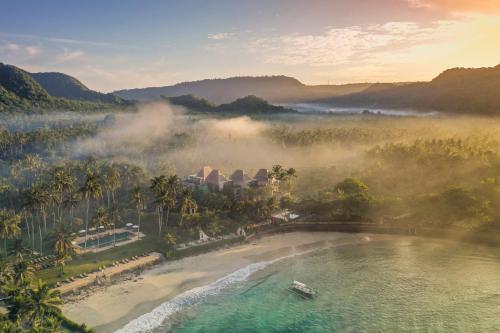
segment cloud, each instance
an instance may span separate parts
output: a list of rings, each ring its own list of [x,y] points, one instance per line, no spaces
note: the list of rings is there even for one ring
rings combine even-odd
[[[468,12],[483,13],[500,12],[500,0],[403,0],[411,6],[409,7],[418,8],[439,9],[451,12]]]
[[[252,48],[255,52],[264,52],[265,62],[292,65],[301,65],[322,66],[337,65],[365,59],[378,52],[393,48],[398,49],[412,46],[418,43],[437,41],[452,35],[452,27],[458,22],[452,21],[438,21],[428,26],[421,26],[414,22],[392,22],[364,27],[360,26],[354,26],[342,28],[332,28],[320,35],[307,35],[297,34],[281,36],[276,38],[263,38],[253,41]]]
[[[39,47],[35,46],[26,46],[25,49],[26,53],[30,56],[34,56],[39,54],[40,52],[41,54],[41,49]]]
[[[217,41],[230,39],[231,38],[236,34],[233,33],[224,32],[222,33],[208,34],[208,39]]]
[[[81,59],[85,54],[84,52],[80,50],[70,51],[66,49],[61,53],[56,55],[54,58],[55,63],[60,64],[64,63],[71,62]]]
[[[42,51],[40,47],[33,45],[25,45],[8,41],[0,41],[0,54],[2,54],[10,56],[30,58],[35,56],[41,53]]]
[[[0,36],[4,36],[8,37],[28,39],[41,40],[55,43],[70,44],[82,45],[95,46],[113,46],[111,43],[103,42],[88,41],[84,40],[71,39],[52,37],[47,37],[35,35],[27,34],[19,34],[3,32],[0,32]]]

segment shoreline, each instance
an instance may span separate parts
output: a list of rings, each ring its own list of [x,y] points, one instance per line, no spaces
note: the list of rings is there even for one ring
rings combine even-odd
[[[352,233],[331,232],[325,233],[297,232],[267,235],[261,238],[253,239],[249,242],[195,256],[187,257],[179,260],[166,262],[158,265],[133,277],[129,277],[118,281],[111,285],[89,291],[86,297],[64,304],[62,309],[65,315],[78,322],[85,322],[88,326],[96,329],[98,333],[110,333],[122,328],[130,322],[143,315],[152,311],[162,304],[194,288],[207,286],[224,277],[249,265],[264,262],[277,260],[289,256],[337,246],[348,245],[371,241],[388,239],[395,236]]]

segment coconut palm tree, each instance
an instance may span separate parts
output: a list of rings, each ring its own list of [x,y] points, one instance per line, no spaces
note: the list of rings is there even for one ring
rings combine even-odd
[[[93,219],[92,224],[94,228],[96,228],[97,232],[101,231],[100,230],[100,227],[108,227],[110,223],[109,218],[109,217],[105,208],[106,207],[100,207],[96,210],[96,214]],[[98,234],[97,239],[97,244],[96,253],[99,248],[100,246],[100,238]]]
[[[20,215],[16,214],[12,211],[4,210],[0,210],[0,235],[4,242],[4,255],[6,256],[8,255],[7,248],[7,240],[12,238],[17,237],[21,234],[21,230],[19,226],[21,219]]]
[[[168,232],[165,238],[166,243],[167,247],[167,253],[170,254],[175,248],[177,241],[175,234],[171,232]]]
[[[32,266],[30,265],[28,261],[24,260],[20,260],[12,265],[12,279],[15,286],[20,286],[27,285],[34,275],[34,270]]]
[[[42,280],[38,280],[34,288],[29,288],[27,303],[24,310],[31,324],[39,325],[44,322],[45,319],[61,312],[58,306],[62,303],[59,291],[53,290],[44,282]]]
[[[67,193],[73,191],[75,179],[71,174],[67,172],[65,168],[61,166],[56,166],[52,171],[51,177],[52,179],[52,187],[54,191],[55,201],[57,204],[57,210],[58,220],[61,221],[62,217],[62,206],[64,202],[63,196]]]
[[[150,180],[151,186],[150,184],[150,188],[155,195],[156,211],[158,218],[158,229],[159,235],[161,235],[163,220],[162,216],[163,216],[164,205],[165,203],[164,201],[166,193],[166,178],[163,174],[155,177]]]
[[[97,199],[102,197],[102,189],[99,177],[92,172],[88,172],[84,183],[82,187],[80,188],[80,192],[85,200],[86,205],[85,228],[86,231],[85,236],[85,243],[84,248],[86,249],[87,245],[88,233],[89,215],[90,201],[92,199]]]
[[[110,201],[110,197],[113,204],[115,203],[115,193],[121,183],[120,178],[120,174],[118,168],[114,165],[109,165],[106,169],[103,178],[104,183],[106,191],[107,199],[107,208],[109,209],[111,205]]]
[[[168,225],[170,212],[176,205],[176,200],[177,194],[181,187],[179,179],[177,175],[172,175],[167,178],[165,183],[165,187],[164,192],[162,196],[163,205],[166,210],[165,223],[165,227],[169,226]]]
[[[71,192],[68,192],[65,199],[63,203],[66,208],[68,209],[70,220],[70,230],[74,229],[73,228],[74,216],[74,212],[76,208],[80,202],[80,199],[79,192],[73,191],[69,191]]]
[[[131,200],[132,205],[136,208],[137,213],[138,223],[137,237],[139,240],[141,221],[141,213],[144,206],[144,195],[140,187],[136,186],[132,191]]]
[[[75,248],[73,242],[77,236],[71,234],[71,232],[65,228],[64,224],[60,224],[58,229],[54,232],[53,239],[53,250],[57,257],[57,262],[61,269],[61,274],[65,273],[64,272],[64,265],[67,260],[70,260],[75,253]]]
[[[195,201],[193,200],[192,196],[192,192],[190,188],[184,188],[181,193],[180,196],[179,201],[179,205],[180,225],[184,224],[183,223],[183,219],[187,212],[193,209],[196,209],[197,206]]]

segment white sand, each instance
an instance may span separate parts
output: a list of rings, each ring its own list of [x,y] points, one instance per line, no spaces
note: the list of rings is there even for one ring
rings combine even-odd
[[[189,289],[210,284],[218,279],[250,264],[257,262],[270,260],[296,253],[306,252],[313,249],[367,241],[369,236],[361,234],[331,233],[314,233],[297,232],[267,236],[247,244],[239,245],[234,247],[163,264],[144,273],[135,281],[126,281],[110,286],[103,290],[98,290],[92,295],[82,300],[63,305],[63,313],[77,322],[83,322],[103,333],[113,332],[143,314],[151,311],[160,304]],[[385,237],[369,235],[371,239]]]

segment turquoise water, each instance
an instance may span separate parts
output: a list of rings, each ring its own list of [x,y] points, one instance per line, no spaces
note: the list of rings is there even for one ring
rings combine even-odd
[[[116,233],[113,237],[113,235],[108,235],[101,238],[100,237],[99,243],[99,247],[104,247],[113,244],[113,242],[117,243],[123,241],[129,240],[131,236],[132,235],[128,232],[124,232],[120,233]],[[98,243],[99,242],[95,239],[93,240],[87,240],[87,248],[93,248],[97,247]],[[85,247],[85,243],[82,243],[78,245],[81,247]]]
[[[235,274],[231,279],[242,282],[228,283],[216,288],[220,282],[174,300],[157,309],[155,315],[165,320],[159,327],[149,317],[150,328],[155,327],[154,332],[190,333],[235,332],[242,333],[265,332],[310,332],[314,333],[343,332],[500,332],[500,255],[496,249],[456,243],[406,238],[394,238],[394,240],[333,248],[252,267],[251,271],[257,271],[249,276]],[[304,282],[318,290],[320,294],[315,300],[305,300],[285,290],[293,279]],[[145,331],[136,327],[132,331]],[[147,317],[140,320],[143,325]]]

